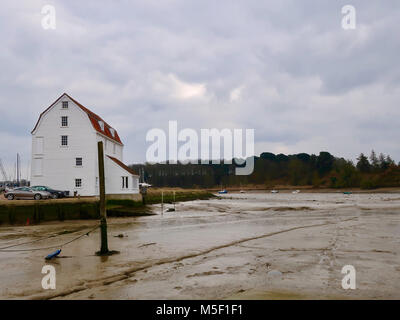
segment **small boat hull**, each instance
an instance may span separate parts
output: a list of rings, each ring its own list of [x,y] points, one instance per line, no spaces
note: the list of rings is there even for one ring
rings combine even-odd
[[[55,257],[56,257],[61,253],[61,249],[57,250],[54,252],[50,254],[45,257],[46,260],[50,260],[54,258]]]

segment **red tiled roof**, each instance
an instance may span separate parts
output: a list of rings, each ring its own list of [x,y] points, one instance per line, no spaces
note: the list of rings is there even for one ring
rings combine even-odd
[[[96,131],[121,144],[122,144],[122,142],[116,130],[114,128],[114,138],[110,130],[112,127],[107,124],[102,118],[85,107],[77,101],[68,95],[68,94],[65,93],[62,95],[52,104],[43,112],[41,113],[37,122],[32,132],[36,129],[41,118],[53,105],[65,95],[87,114],[92,124],[92,125]],[[100,121],[104,122],[104,132],[103,129],[102,131],[99,122]]]
[[[115,163],[133,175],[134,175],[138,176],[136,172],[126,165],[119,160],[111,156],[107,155],[107,157],[114,161]]]

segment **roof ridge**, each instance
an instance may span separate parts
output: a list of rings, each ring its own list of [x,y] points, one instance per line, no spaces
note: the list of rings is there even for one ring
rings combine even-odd
[[[139,176],[138,175],[133,169],[132,169],[126,165],[121,161],[118,159],[109,155],[105,155],[109,158],[114,161],[114,162],[125,170],[132,174],[133,175]]]
[[[99,118],[97,119],[102,121],[110,127],[112,128],[104,119],[97,114],[92,111],[86,107],[84,106],[79,102],[75,99],[70,96],[66,93],[62,94],[65,95],[68,97],[81,108],[86,112],[93,116]]]
[[[101,117],[89,109],[73,98],[68,94],[65,91],[61,96],[54,101],[48,108],[41,113],[37,122],[34,128],[31,133],[33,133],[36,129],[42,116],[58,101],[64,96],[68,97],[71,101],[75,103],[79,108],[87,114],[90,121],[92,125],[97,132],[102,134],[114,141],[118,142],[119,144],[123,145],[121,140],[116,129],[111,126]],[[104,124],[104,130],[101,129],[98,121],[102,121]],[[114,134],[111,133],[110,129],[114,129]]]

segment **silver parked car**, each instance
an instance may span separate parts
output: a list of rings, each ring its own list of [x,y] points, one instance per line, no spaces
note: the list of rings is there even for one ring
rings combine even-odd
[[[5,191],[4,196],[6,198],[9,200],[18,199],[32,199],[36,200],[47,199],[51,197],[51,195],[49,192],[43,191],[34,190],[28,187],[18,187],[20,188],[10,189]]]

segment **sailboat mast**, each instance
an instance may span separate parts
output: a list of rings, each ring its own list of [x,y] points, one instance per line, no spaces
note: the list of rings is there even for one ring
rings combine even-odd
[[[17,152],[16,167],[16,178],[17,182],[16,180],[18,187],[20,183],[20,158],[18,153]]]

